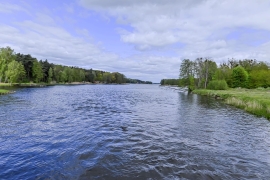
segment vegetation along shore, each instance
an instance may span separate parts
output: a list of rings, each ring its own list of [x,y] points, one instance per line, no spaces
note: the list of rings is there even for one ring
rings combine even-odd
[[[209,58],[198,58],[194,60],[184,59],[180,66],[180,70],[179,79],[162,79],[160,83],[163,85],[177,85],[181,87],[188,87],[189,91],[198,94],[212,96],[219,99],[224,99],[226,103],[245,110],[250,113],[270,119],[270,67],[268,63],[251,59],[245,59],[241,60],[231,59],[218,65],[215,61]]]
[[[29,54],[25,55],[20,53],[15,53],[14,50],[9,47],[0,48],[0,83],[6,83],[3,85],[12,84],[16,84],[28,86],[35,85],[64,84],[83,84],[92,83],[115,84],[133,83],[148,84],[153,84],[149,81],[142,81],[137,79],[133,79],[127,78],[124,74],[117,72],[108,72],[100,70],[86,69],[78,67],[61,65],[50,63],[46,60],[38,60],[34,57]]]
[[[236,89],[220,90],[198,89],[193,90],[192,92],[197,94],[211,96],[217,99],[222,99],[228,104],[245,110],[250,113],[260,116],[267,117],[265,118],[270,119],[270,90],[269,88],[265,89],[264,88],[252,89],[244,89],[234,88]]]
[[[11,92],[9,90],[1,89],[0,90],[0,95],[9,94]]]

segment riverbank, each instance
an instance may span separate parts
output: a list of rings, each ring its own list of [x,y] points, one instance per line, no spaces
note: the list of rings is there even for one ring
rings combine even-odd
[[[8,94],[12,92],[11,91],[3,89],[0,89],[0,95]]]
[[[114,85],[118,85],[118,83],[111,83],[95,82],[96,83],[88,82],[73,82],[69,83],[11,83],[13,84],[7,83],[0,83],[0,87],[43,87],[47,86],[64,85],[88,85],[90,84],[94,85],[99,84],[104,85],[102,84],[107,85],[109,84]],[[120,83],[123,84],[128,84],[126,83]]]
[[[246,111],[253,114],[261,117],[265,117],[270,120],[270,89],[240,89],[236,88],[238,89],[220,90],[215,90],[197,89],[193,91],[193,93],[203,95],[209,96],[213,97],[217,99],[223,99],[226,103],[245,110]]]

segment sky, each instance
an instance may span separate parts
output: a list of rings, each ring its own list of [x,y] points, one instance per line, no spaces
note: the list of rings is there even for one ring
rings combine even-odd
[[[40,60],[47,60],[52,63],[113,72],[120,72],[131,78],[159,82],[164,78],[178,78],[181,61],[187,58],[193,60],[199,57],[211,58],[218,63],[225,62],[230,58],[241,59],[250,58],[270,63],[270,0],[147,0],[26,0],[0,0],[0,47],[10,46],[16,53],[30,54]]]

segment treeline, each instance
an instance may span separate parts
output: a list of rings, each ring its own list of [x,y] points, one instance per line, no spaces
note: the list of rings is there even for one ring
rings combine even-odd
[[[161,85],[179,85],[179,81],[180,83],[179,79],[162,79],[160,82]]]
[[[137,84],[152,84],[152,82],[150,81],[144,81],[136,79],[132,79],[128,78],[126,79],[126,83]]]
[[[89,82],[96,83],[94,82],[111,83],[115,83],[119,84],[124,83],[131,80],[126,78],[125,75],[118,72],[114,72],[112,73],[98,70],[86,69],[75,67],[66,66],[50,63],[46,60],[38,60],[30,55],[29,54],[25,55],[20,53],[15,53],[14,50],[9,47],[4,48],[0,48],[0,82],[17,83],[27,83],[31,82],[38,83],[60,83],[83,82]]]
[[[264,62],[260,62],[254,59],[246,59],[242,60],[230,59],[226,62],[222,63],[218,66],[217,66],[216,62],[211,59],[207,58],[198,58],[194,60],[184,59],[180,65],[179,86],[188,86],[190,90],[197,88],[220,89],[226,89],[229,87],[234,88],[238,87],[245,88],[254,88],[263,87],[265,88],[270,87],[270,74],[269,65]]]

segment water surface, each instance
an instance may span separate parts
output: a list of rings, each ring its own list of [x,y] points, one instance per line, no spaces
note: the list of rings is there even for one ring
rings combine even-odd
[[[0,96],[0,179],[270,179],[270,122],[263,118],[259,118],[210,98],[191,94],[175,89],[153,85],[83,85],[79,86],[59,86],[39,88],[26,88],[20,89],[14,94]]]

